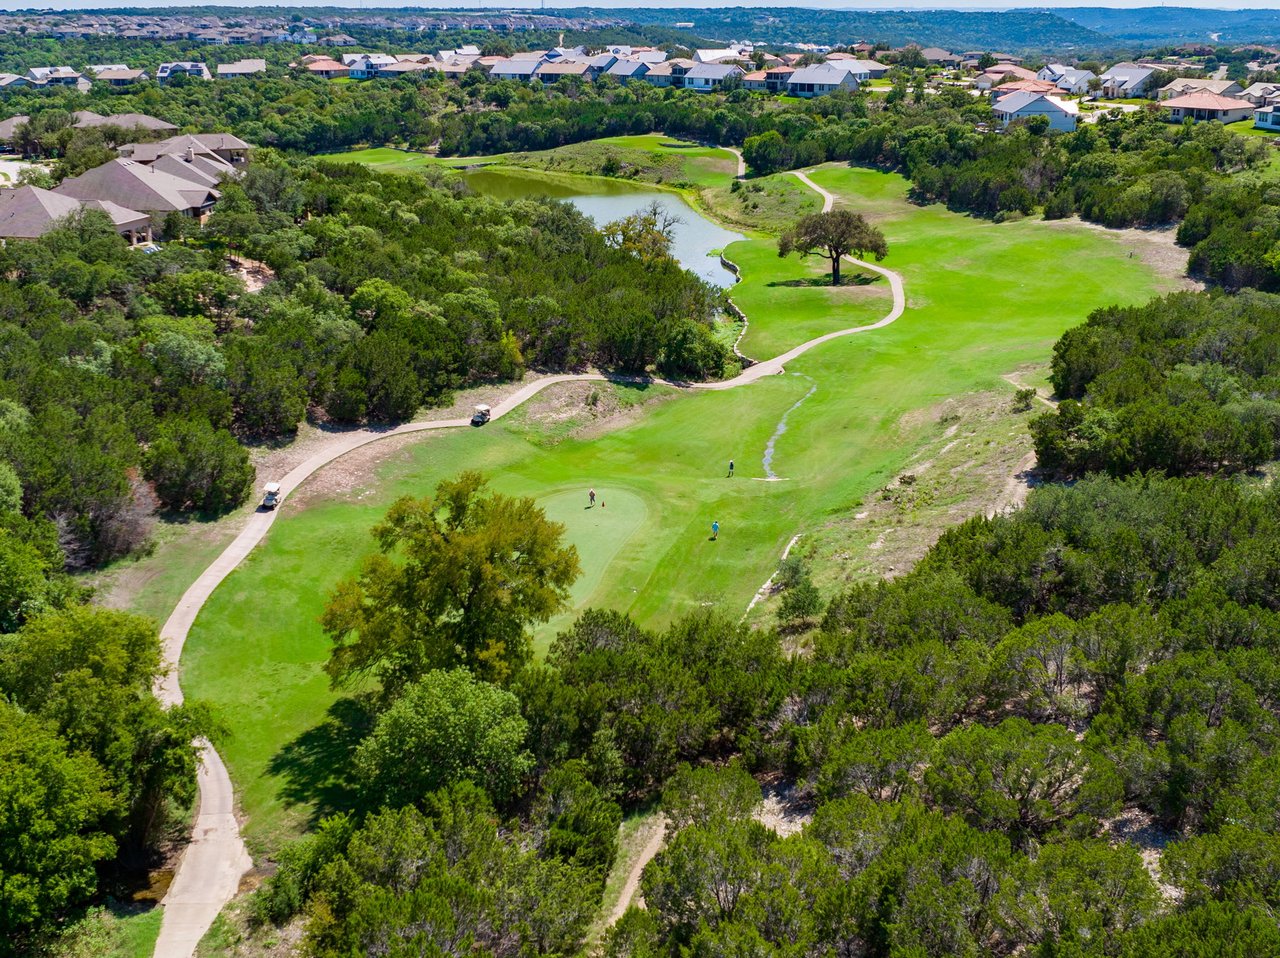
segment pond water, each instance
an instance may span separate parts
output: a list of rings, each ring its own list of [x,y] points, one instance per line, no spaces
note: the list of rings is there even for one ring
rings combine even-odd
[[[672,252],[681,265],[717,287],[728,288],[737,278],[719,262],[718,252],[731,243],[744,238],[742,234],[723,228],[700,214],[678,194],[620,182],[589,178],[579,178],[572,181],[544,178],[535,172],[506,170],[476,169],[464,173],[465,179],[475,191],[501,199],[514,199],[535,196],[545,196],[568,201],[600,226],[635,213],[655,201],[679,220],[674,230]]]

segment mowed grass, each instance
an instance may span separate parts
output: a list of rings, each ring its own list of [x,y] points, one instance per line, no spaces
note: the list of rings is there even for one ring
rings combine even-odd
[[[368,531],[399,494],[426,495],[439,479],[473,467],[487,473],[498,492],[534,496],[565,528],[581,555],[585,574],[573,593],[575,609],[596,605],[627,611],[645,626],[658,627],[691,610],[715,604],[736,615],[774,567],[789,537],[843,513],[898,473],[931,425],[908,426],[908,415],[958,394],[1001,386],[1001,375],[1029,362],[1044,361],[1055,338],[1098,305],[1145,300],[1165,287],[1147,267],[1102,231],[1043,226],[1031,221],[999,225],[905,202],[905,182],[895,175],[829,165],[812,175],[851,208],[873,211],[891,246],[885,265],[904,275],[909,311],[892,327],[827,343],[790,364],[787,373],[727,392],[693,392],[653,406],[642,416],[607,434],[538,444],[521,422],[423,437],[383,465],[371,496],[285,510],[268,538],[214,595],[194,627],[182,662],[187,695],[215,703],[233,735],[221,745],[246,813],[246,834],[255,851],[274,848],[333,801],[347,742],[322,725],[337,697],[321,670],[329,645],[317,621],[329,592],[373,547]],[[732,292],[752,320],[746,351],[760,359],[822,331],[873,322],[889,308],[886,294],[837,300],[845,291],[785,283],[820,271],[818,264],[778,259],[766,241],[748,241],[729,247],[745,278]],[[763,482],[762,454],[787,410],[801,400],[776,443],[773,466],[782,482]],[[587,488],[594,487],[606,504],[598,510],[585,510]],[[719,541],[708,541],[713,519],[722,526]],[[737,477],[724,476],[729,458],[737,460]]]
[[[603,138],[544,151],[527,151],[479,157],[446,157],[382,147],[323,155],[317,158],[338,162],[356,162],[389,172],[407,172],[430,166],[464,166],[478,163],[501,164],[568,173],[601,175],[609,159],[617,164],[617,176],[655,184],[674,183],[698,187],[727,185],[736,173],[736,158],[725,150],[654,134]]]

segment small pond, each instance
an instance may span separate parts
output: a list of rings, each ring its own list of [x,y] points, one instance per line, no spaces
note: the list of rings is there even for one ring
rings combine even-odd
[[[678,194],[633,184],[594,178],[546,178],[533,171],[482,168],[464,172],[465,178],[474,191],[501,199],[515,199],[532,196],[547,196],[568,201],[589,217],[599,226],[628,216],[656,201],[679,220],[674,232],[672,252],[682,265],[715,286],[727,288],[736,281],[734,274],[723,266],[713,253],[744,237],[740,234],[722,227],[700,214]]]

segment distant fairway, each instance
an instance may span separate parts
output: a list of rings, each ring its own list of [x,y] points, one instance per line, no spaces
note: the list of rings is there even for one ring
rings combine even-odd
[[[1028,362],[1044,362],[1055,338],[1098,305],[1143,301],[1166,287],[1121,241],[1102,231],[1020,222],[999,225],[907,202],[905,181],[896,175],[829,165],[812,176],[848,204],[873,215],[888,237],[891,252],[884,265],[903,274],[908,312],[891,327],[823,345],[790,364],[786,374],[726,392],[686,394],[654,405],[615,430],[542,444],[516,416],[479,429],[435,433],[406,446],[382,466],[367,496],[286,508],[268,537],[213,595],[191,633],[181,665],[188,696],[213,702],[234,734],[221,748],[247,814],[246,837],[261,849],[296,831],[334,795],[333,770],[343,754],[338,740],[320,725],[336,697],[321,670],[329,646],[316,621],[328,592],[374,546],[367,532],[399,494],[427,495],[439,479],[471,467],[485,471],[498,491],[538,498],[580,551],[584,573],[572,592],[576,610],[595,605],[627,611],[645,626],[660,626],[686,612],[714,603],[737,615],[769,574],[789,537],[844,515],[898,474],[914,450],[943,427],[922,412],[953,396],[1005,386],[1000,376]],[[779,260],[770,238],[735,243],[726,253],[743,267],[743,280],[731,293],[752,321],[742,348],[763,359],[820,333],[873,322],[889,309],[880,283],[838,291],[815,283],[826,270],[822,261]],[[792,413],[775,449],[773,468],[786,482],[761,482],[763,452],[784,414],[816,384],[816,391]],[[605,498],[605,509],[584,510],[591,485]],[[711,521],[722,524],[719,542],[707,542]],[[737,478],[724,477],[730,457],[737,459]],[[557,623],[537,632],[541,650]]]

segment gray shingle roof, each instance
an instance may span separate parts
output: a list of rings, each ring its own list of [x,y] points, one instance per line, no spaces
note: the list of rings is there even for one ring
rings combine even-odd
[[[132,209],[151,212],[196,210],[208,205],[220,195],[217,190],[131,160],[116,159],[75,177],[64,180],[56,189],[58,194],[86,200],[110,199]]]
[[[106,213],[117,229],[144,229],[149,223],[150,217],[145,213],[123,207],[111,201],[101,200],[82,201],[74,197],[30,186],[0,190],[0,237],[15,239],[37,238],[55,228],[59,221],[83,208],[94,209]]]

